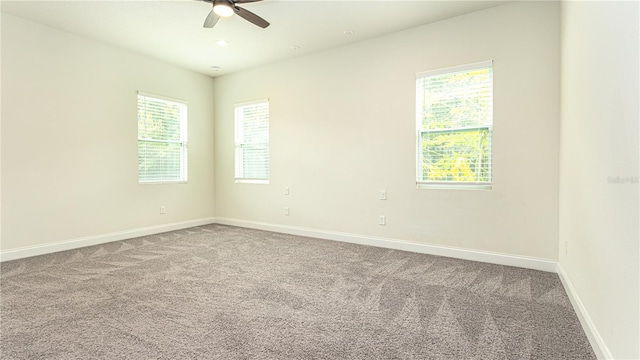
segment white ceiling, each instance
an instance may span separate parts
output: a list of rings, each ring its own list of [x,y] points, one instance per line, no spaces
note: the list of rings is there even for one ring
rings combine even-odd
[[[268,0],[240,5],[269,21],[272,25],[264,30],[235,15],[230,18],[222,18],[213,29],[204,29],[202,25],[211,8],[211,4],[200,0],[126,1],[105,0],[101,1],[9,1],[1,0],[1,11],[172,63],[185,68],[214,77],[255,66],[347,44],[499,5],[507,0],[485,1],[433,1],[429,0],[411,1],[344,0],[340,1],[288,0]],[[230,44],[226,47],[220,47],[216,43],[221,38]],[[211,66],[220,66],[219,71],[212,70]],[[347,30],[353,31],[352,35],[344,34]]]

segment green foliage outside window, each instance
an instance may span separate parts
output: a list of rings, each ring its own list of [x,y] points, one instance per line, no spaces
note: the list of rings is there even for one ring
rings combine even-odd
[[[419,150],[420,160],[418,172],[418,181],[427,182],[462,182],[491,183],[491,137],[492,115],[492,68],[486,67],[480,69],[418,78],[418,100],[421,105],[419,136]]]
[[[185,144],[186,134],[184,134],[185,127],[183,123],[187,107],[184,104],[146,96],[138,96],[138,158],[139,180],[145,182],[185,181],[186,151]]]

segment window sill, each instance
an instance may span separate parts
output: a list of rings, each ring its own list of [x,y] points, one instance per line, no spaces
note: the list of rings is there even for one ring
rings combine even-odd
[[[236,179],[235,182],[237,184],[269,184],[269,180],[255,179]]]
[[[187,181],[183,180],[178,180],[180,181],[158,181],[140,182],[139,180],[138,184],[143,185],[158,185],[177,184],[187,184]]]
[[[417,183],[416,185],[417,189],[427,189],[450,190],[485,190],[492,191],[492,184],[476,183],[439,183],[435,182],[433,183]]]

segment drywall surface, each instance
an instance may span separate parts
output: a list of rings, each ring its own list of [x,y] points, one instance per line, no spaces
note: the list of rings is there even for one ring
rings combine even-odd
[[[343,47],[253,69],[215,79],[216,217],[358,234],[416,242],[520,255],[557,260],[558,215],[559,51],[559,4],[550,2],[524,2],[505,5]],[[415,73],[476,62],[494,60],[494,120],[493,147],[494,181],[492,190],[416,189]],[[234,104],[263,98],[270,98],[270,181],[268,185],[234,183]],[[379,190],[387,190],[388,200],[379,200]],[[378,225],[378,215],[386,215],[386,226]],[[290,207],[290,216],[284,216],[284,207]],[[284,195],[284,187],[290,187],[290,195]]]
[[[2,201],[1,197],[2,191],[1,192],[2,187],[1,183],[2,175],[2,153],[1,138],[2,140],[1,131],[1,121],[0,122],[0,220],[2,219],[1,211],[2,207]],[[2,68],[1,64],[2,54],[2,50],[1,46],[0,47],[0,80],[2,77]],[[1,113],[2,105],[2,98],[1,93],[2,95],[1,85],[0,87],[0,115]],[[2,222],[0,221],[0,247],[2,243],[2,228],[1,226]],[[0,30],[2,25],[2,20],[0,16]],[[1,45],[1,38],[0,40],[0,45]]]
[[[2,14],[2,251],[65,241],[77,238],[214,216],[213,127],[213,81],[208,77],[6,14]],[[137,138],[137,90],[188,101],[189,167],[187,184],[159,185],[138,185]],[[160,215],[159,208],[163,204],[167,214]]]
[[[616,359],[640,359],[639,341],[640,302],[639,291],[639,183],[639,53],[639,2],[593,2],[569,1],[562,4],[562,75],[560,185],[560,262],[611,356]]]

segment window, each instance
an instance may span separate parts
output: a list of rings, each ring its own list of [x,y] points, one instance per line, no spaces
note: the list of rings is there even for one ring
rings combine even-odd
[[[268,183],[269,179],[269,104],[268,99],[254,102],[235,105],[235,182]]]
[[[443,186],[460,186],[490,188],[492,181],[492,152],[493,78],[492,61],[479,63],[416,74],[417,106],[416,112],[417,132],[417,183],[420,188],[430,185]]]
[[[187,107],[186,102],[138,92],[138,157],[139,183],[156,183],[187,182]]]

